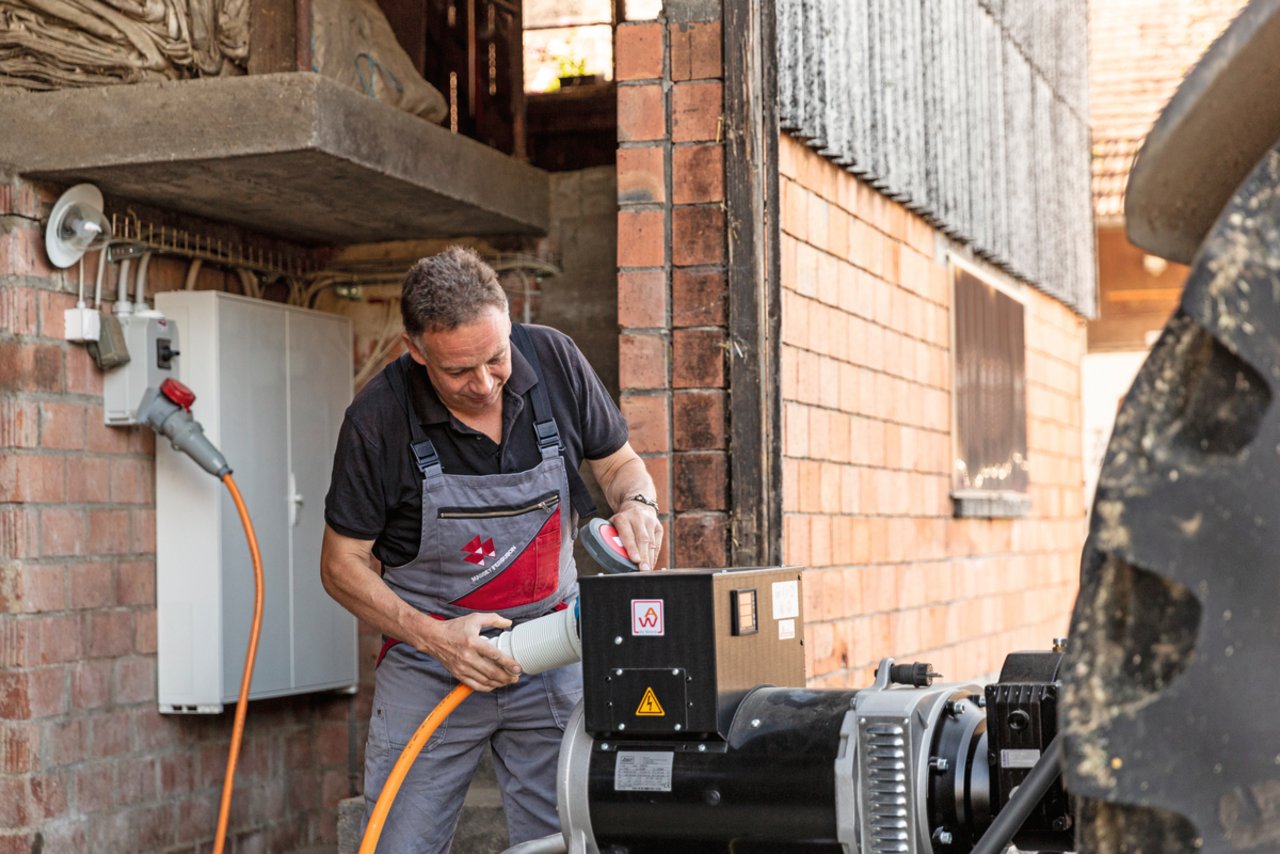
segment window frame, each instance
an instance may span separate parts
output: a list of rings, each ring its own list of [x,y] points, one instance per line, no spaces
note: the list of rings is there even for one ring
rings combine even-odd
[[[991,268],[950,250],[947,255],[951,303],[951,447],[950,494],[955,518],[1014,519],[1028,517],[1031,511],[1030,470],[1027,429],[1026,312],[1027,298],[1026,285]],[[964,460],[960,418],[959,361],[959,276],[967,275],[1018,305],[1022,323],[1022,342],[1020,371],[1022,382],[1021,415],[1023,423],[1021,432],[1022,448],[1012,447],[1011,457],[1016,457],[1020,449],[1023,465],[1027,471],[1027,482],[1024,488],[985,489],[961,485],[958,464]],[[1017,439],[1011,436],[1009,444],[1016,445]]]

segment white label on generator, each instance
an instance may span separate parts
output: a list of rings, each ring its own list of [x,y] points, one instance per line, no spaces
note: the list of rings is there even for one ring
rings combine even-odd
[[[789,640],[795,637],[795,619],[786,619],[778,621],[778,636],[779,640]]]
[[[795,580],[783,582],[776,582],[772,584],[772,615],[774,620],[780,620],[799,617],[799,583]]]
[[[1006,769],[1025,768],[1033,768],[1040,758],[1042,752],[1037,749],[1001,749],[1001,767]]]
[[[636,599],[631,601],[632,623],[632,636],[663,636],[665,632],[664,609],[664,601],[660,599]]]
[[[671,792],[672,786],[673,752],[639,751],[620,751],[616,754],[615,777],[615,791],[642,791]]]

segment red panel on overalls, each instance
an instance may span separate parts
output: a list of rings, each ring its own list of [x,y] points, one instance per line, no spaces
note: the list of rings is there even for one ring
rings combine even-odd
[[[477,589],[454,601],[456,605],[477,611],[496,611],[530,602],[542,600],[556,592],[560,578],[560,539],[561,512],[558,507],[530,544],[512,562],[508,568]]]

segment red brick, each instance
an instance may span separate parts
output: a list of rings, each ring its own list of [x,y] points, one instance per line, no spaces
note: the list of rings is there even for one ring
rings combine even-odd
[[[115,662],[115,684],[113,695],[115,702],[122,704],[143,702],[154,700],[156,695],[156,678],[155,661],[148,657],[128,657]]]
[[[667,323],[667,291],[665,274],[662,270],[625,271],[618,275],[618,324],[625,328],[664,328]]]
[[[115,609],[107,611],[94,612],[87,615],[85,619],[86,656],[90,658],[116,658],[127,654],[133,649],[134,639],[133,612],[126,610]]]
[[[725,454],[720,452],[705,453],[678,453],[674,455],[675,486],[674,507],[677,512],[696,510],[727,510],[728,485],[727,462]]]
[[[116,786],[117,804],[139,804],[155,799],[157,792],[157,780],[159,772],[157,760],[152,757],[122,759],[117,764],[117,781]]]
[[[618,267],[661,267],[666,261],[665,216],[664,211],[625,211],[618,212]]]
[[[185,793],[192,790],[194,779],[194,763],[192,757],[186,753],[179,753],[160,757],[160,787],[167,797],[177,794]]]
[[[672,209],[672,264],[679,266],[716,265],[724,263],[726,241],[724,211],[720,206],[683,206]]]
[[[90,509],[88,513],[88,543],[89,553],[102,555],[123,554],[128,552],[130,544],[129,511],[110,509]]]
[[[28,776],[14,778],[0,778],[0,827],[9,828],[19,828],[35,823],[31,818],[29,780]],[[43,845],[33,845],[31,851],[40,850]]]
[[[8,233],[0,232],[0,275],[28,276],[32,277],[47,278],[54,276],[58,271],[48,260],[44,248],[43,229],[34,224],[27,227],[19,227]]]
[[[0,334],[32,336],[38,332],[38,304],[37,291],[31,288],[7,285],[0,289]]]
[[[623,23],[615,29],[615,79],[623,81],[661,78],[663,73],[663,34],[661,25],[656,23]]]
[[[0,341],[0,390],[52,392],[61,392],[64,387],[63,352],[61,346],[7,341]]]
[[[674,535],[674,556],[673,565],[682,568],[709,567],[715,568],[724,567],[728,562],[728,524],[725,516],[712,514],[681,514],[676,517]]]
[[[135,509],[130,511],[131,527],[131,551],[136,554],[154,554],[156,550],[156,513],[154,509],[148,507]]]
[[[15,627],[20,638],[15,645],[21,656],[20,663],[27,666],[63,663],[76,660],[82,650],[79,629],[79,618],[73,615],[49,615],[18,621]]]
[[[137,614],[135,621],[134,651],[140,654],[155,654],[158,646],[158,638],[156,614],[155,610],[147,610]]]
[[[621,387],[629,389],[664,389],[668,382],[668,363],[667,342],[662,335],[645,333],[633,334],[624,333],[619,338],[619,382]]]
[[[648,456],[644,458],[644,463],[649,474],[654,483],[660,514],[668,514],[672,506],[671,483],[670,473],[671,461],[669,454],[659,456]]]
[[[122,755],[131,749],[131,737],[130,714],[125,711],[101,712],[90,719],[90,734],[86,755],[92,758],[104,758]]]
[[[85,349],[80,347],[72,347],[66,355],[66,390],[70,393],[94,396],[102,396],[103,375]],[[99,413],[98,420],[102,418]]]
[[[33,613],[59,611],[66,607],[65,568],[59,565],[27,564],[10,564],[0,568],[0,610],[12,613]]]
[[[666,181],[665,146],[656,145],[634,148],[621,148],[617,150],[617,196],[619,204],[660,204],[666,201]]]
[[[53,200],[57,198],[55,194],[42,192],[40,186],[23,180],[13,179],[11,183],[0,185],[0,211],[32,220],[46,219]]]
[[[155,564],[150,561],[138,561],[140,562],[121,563],[116,566],[116,582],[115,599],[122,605],[154,605],[156,601],[155,584]]]
[[[127,458],[111,460],[110,465],[110,498],[113,503],[126,504],[154,503],[154,464],[148,459]]]
[[[76,504],[107,503],[110,499],[110,458],[80,456],[72,460],[67,487],[67,498],[69,503]]]
[[[672,89],[672,126],[671,137],[673,142],[690,142],[721,141],[721,117],[723,109],[722,85],[717,82],[677,83]],[[618,108],[621,116],[621,100]]]
[[[72,697],[74,708],[81,710],[87,710],[104,706],[109,702],[113,665],[111,660],[105,661],[83,661],[76,664],[72,673]]]
[[[675,388],[719,388],[725,386],[725,336],[721,330],[699,330],[676,330],[673,334],[672,369],[672,383]]]
[[[728,292],[725,274],[719,271],[700,271],[677,269],[672,273],[672,322],[675,327],[696,326],[719,326],[725,324]]]
[[[33,448],[40,444],[39,427],[39,411],[35,402],[29,399],[13,396],[0,398],[0,449]]]
[[[67,673],[64,667],[39,667],[27,670],[10,670],[0,674],[0,718],[18,720],[42,718],[65,713],[68,709],[67,682]]]
[[[720,21],[711,22],[675,23],[670,24],[671,57],[671,78],[676,81],[713,78],[722,78],[724,74],[722,59],[722,32]]]
[[[38,768],[38,757],[39,753],[37,731],[33,725],[21,723],[0,723],[0,774],[10,775],[27,774]]]
[[[45,723],[42,728],[43,732],[40,755],[43,766],[50,769],[78,763],[83,761],[86,744],[86,719],[81,716],[63,718]]]
[[[662,86],[657,84],[621,85],[617,90],[618,142],[633,142],[665,139],[666,135],[666,113]]]
[[[29,455],[15,456],[0,456],[0,501],[20,503],[49,503],[60,502],[65,499],[66,477],[66,465],[64,457],[48,455]]]
[[[86,446],[86,415],[87,409],[83,404],[45,402],[40,405],[40,445],[44,448],[81,450]]]
[[[630,428],[630,444],[639,454],[668,451],[671,446],[669,419],[669,399],[667,395],[651,395],[629,394],[624,387],[621,402],[621,410]]]
[[[724,169],[723,146],[718,144],[678,146],[673,149],[672,162],[673,186],[672,195],[674,204],[690,204],[724,201]]]
[[[72,294],[53,291],[42,291],[39,298],[40,318],[40,333],[43,337],[62,341],[65,337],[65,318],[64,311],[75,307],[78,298]]]
[[[673,406],[673,447],[677,450],[718,450],[726,447],[726,430],[725,393],[720,391],[687,391],[674,394]]]
[[[97,453],[126,454],[131,450],[130,434],[132,430],[119,427],[111,427],[102,423],[99,417],[89,417],[87,423],[87,450]]]
[[[83,765],[77,769],[74,776],[75,798],[77,811],[82,814],[90,814],[107,810],[115,805],[114,763],[94,762]]]
[[[100,563],[75,564],[67,567],[71,608],[96,608],[113,605],[116,601],[116,584],[114,570],[110,564]]]

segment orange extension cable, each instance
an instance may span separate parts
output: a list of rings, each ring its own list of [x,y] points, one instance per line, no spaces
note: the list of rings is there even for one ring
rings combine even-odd
[[[243,734],[249,692],[255,664],[263,611],[264,581],[261,556],[252,523],[242,497],[229,471],[222,479],[235,504],[245,531],[253,566],[255,593],[250,635],[240,689],[235,712],[232,734],[221,798],[214,849],[214,854],[222,854],[224,848],[234,783],[234,777]]]
[[[472,688],[459,684],[442,699],[418,728],[400,755],[379,795],[367,825],[358,854],[374,854],[389,811],[403,781],[413,763],[432,734],[456,707],[472,693]]]

